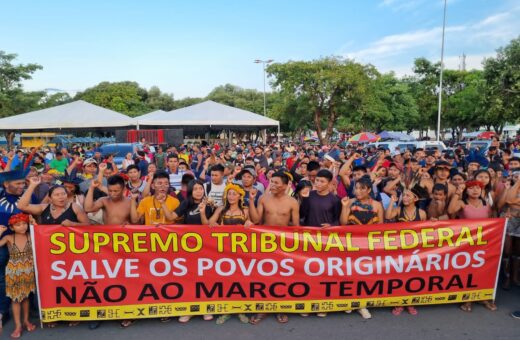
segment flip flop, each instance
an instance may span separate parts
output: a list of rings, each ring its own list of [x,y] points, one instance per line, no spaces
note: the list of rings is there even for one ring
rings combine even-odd
[[[394,316],[398,316],[403,312],[404,308],[402,307],[395,307],[392,311],[392,313]]]
[[[412,315],[417,315],[418,313],[417,309],[414,308],[416,307],[411,306],[407,306],[409,307],[406,307],[409,314]]]
[[[28,332],[32,332],[32,331],[36,330],[37,326],[29,322],[27,322],[26,324],[25,322],[25,327]]]
[[[223,314],[225,315],[221,315],[217,318],[216,323],[217,325],[221,325],[223,324],[231,318],[231,315],[229,314]]]
[[[21,328],[17,328],[19,329],[16,329],[12,332],[10,336],[12,337],[10,338],[16,339],[20,338],[22,335],[23,329]]]
[[[134,324],[137,321],[135,320],[124,320],[120,322],[120,328],[127,328]]]
[[[482,301],[479,303],[483,304],[485,308],[491,311],[496,311],[498,309],[496,305],[492,302],[488,300],[484,300],[486,301]]]
[[[285,314],[276,314],[276,318],[278,322],[284,324],[288,322],[289,320],[287,315]]]
[[[239,317],[240,322],[245,324],[249,323],[250,320],[249,319],[245,314],[240,314],[242,313],[238,314],[238,319]]]
[[[191,320],[192,316],[180,316],[178,320],[181,323],[187,323]]]
[[[257,325],[259,323],[267,317],[267,314],[263,313],[260,313],[255,315],[250,318],[249,323],[253,325]]]
[[[471,303],[465,303],[463,304],[459,307],[461,310],[470,313],[468,312],[472,312],[472,308]]]

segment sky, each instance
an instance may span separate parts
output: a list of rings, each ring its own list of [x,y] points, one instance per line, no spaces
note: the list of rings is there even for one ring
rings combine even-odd
[[[410,74],[415,57],[425,57],[434,62],[440,61],[443,12],[444,0],[324,0],[206,1],[148,0],[88,0],[11,1],[0,0],[0,50],[18,55],[17,63],[38,63],[44,67],[23,84],[26,90],[60,89],[73,94],[104,81],[135,81],[144,87],[158,86],[163,92],[172,93],[175,98],[206,96],[214,87],[228,83],[242,87],[263,90],[263,65],[254,63],[254,59],[271,60],[282,63],[291,60],[312,60],[328,56],[340,56],[375,65],[381,72],[393,71],[399,76]],[[495,55],[495,50],[520,35],[520,2],[516,0],[448,0],[445,47],[445,64],[447,68],[459,68],[461,54],[466,54],[466,69],[480,68],[483,58]]]

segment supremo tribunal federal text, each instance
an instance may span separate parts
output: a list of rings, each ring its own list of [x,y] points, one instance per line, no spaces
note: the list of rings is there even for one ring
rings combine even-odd
[[[206,239],[206,242],[216,242],[215,248],[220,253],[270,253],[281,251],[288,253],[301,251],[330,252],[345,251],[349,252],[366,251],[373,251],[377,249],[392,250],[423,248],[459,247],[463,245],[476,246],[487,245],[482,227],[472,228],[463,226],[457,233],[450,227],[432,228],[373,231],[368,232],[366,237],[353,237],[351,233],[327,232],[316,231],[276,232],[210,232],[211,239]],[[202,235],[196,232],[177,233],[173,232],[115,232],[111,233],[101,232],[81,232],[77,231],[66,234],[61,232],[53,233],[50,238],[51,245],[50,250],[51,255],[95,253],[102,253],[104,249],[112,253],[143,253],[150,252],[175,253],[179,252],[196,253],[202,250],[204,246],[204,239]]]

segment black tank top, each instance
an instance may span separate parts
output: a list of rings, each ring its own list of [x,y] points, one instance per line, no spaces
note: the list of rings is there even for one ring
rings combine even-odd
[[[71,203],[68,208],[57,218],[54,218],[51,213],[51,205],[49,204],[44,210],[41,215],[40,218],[40,224],[45,225],[59,225],[64,221],[68,219],[69,221],[74,222],[79,222],[77,218],[76,214],[73,210],[72,205]]]
[[[398,217],[398,221],[403,222],[421,221],[420,212],[420,210],[417,206],[415,209],[415,216],[413,220],[409,220],[408,218],[409,217],[405,215],[404,206],[403,208],[402,206],[401,211]]]

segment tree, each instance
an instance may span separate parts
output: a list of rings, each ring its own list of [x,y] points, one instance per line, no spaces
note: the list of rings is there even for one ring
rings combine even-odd
[[[65,104],[70,102],[73,100],[68,93],[64,92],[61,92],[50,95],[48,95],[41,99],[40,108],[47,108]]]
[[[108,82],[102,82],[97,85],[82,92],[77,93],[74,99],[77,100],[81,99],[93,104],[106,108],[131,116],[135,116],[150,112],[150,108],[145,104],[148,97],[146,89],[140,87],[137,82],[123,81],[125,82],[116,82],[112,83]]]
[[[38,70],[42,69],[42,66],[33,63],[27,64],[14,64],[17,54],[8,54],[4,51],[0,51],[0,117],[5,117],[30,111],[38,107],[38,102],[44,94],[43,92],[31,92],[27,93],[23,91],[22,81],[27,80],[32,78],[32,74]]]
[[[263,100],[263,93],[253,89],[246,89],[230,84],[225,84],[225,85],[217,87],[210,92],[206,98],[207,100],[211,100],[223,104],[253,112],[260,114],[263,114],[264,101]],[[266,98],[270,95],[266,94]]]
[[[520,36],[509,43],[506,47],[498,49],[496,58],[489,58],[484,61],[485,96],[484,105],[485,110],[483,116],[483,120],[485,125],[493,127],[498,134],[502,133],[505,123],[515,123],[520,117]]]
[[[205,100],[204,98],[192,97],[186,97],[179,100],[175,100],[174,103],[174,109],[177,109],[182,108],[200,103],[204,101]]]
[[[459,141],[461,137],[464,129],[478,128],[482,122],[482,112],[483,82],[482,71],[473,70],[471,71],[446,70],[444,79],[442,117],[445,126],[450,126]]]
[[[397,79],[394,73],[389,73],[377,76],[372,84],[372,89],[368,95],[366,107],[358,118],[361,129],[351,131],[358,132],[362,129],[371,131],[392,130],[400,131],[405,130],[410,132],[419,125],[420,117],[415,100],[411,92],[410,86],[407,82]]]
[[[417,125],[417,128],[421,131],[430,128],[435,128],[437,123],[438,86],[439,85],[440,69],[440,63],[436,63],[434,64],[424,58],[417,58],[414,62],[413,70],[414,74],[413,76],[404,78],[404,81],[408,83],[409,86],[416,103],[418,111],[421,116],[421,124]]]
[[[146,106],[151,110],[159,110],[170,111],[176,108],[174,99],[173,94],[163,93],[161,91],[157,86],[152,86],[148,91],[146,101]]]
[[[342,115],[352,116],[363,106],[371,82],[370,73],[371,68],[349,60],[345,60],[338,58],[330,57],[312,61],[291,61],[283,64],[279,63],[272,64],[267,67],[267,73],[274,78],[272,85],[284,95],[293,100],[300,100],[306,102],[306,106],[312,111],[312,121],[322,144],[328,143],[338,119]]]

